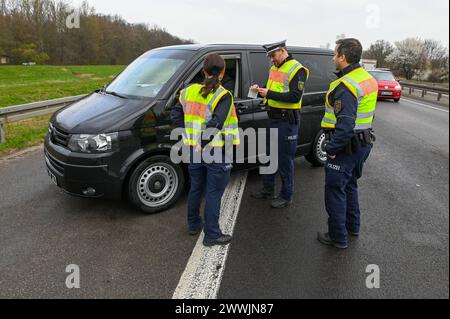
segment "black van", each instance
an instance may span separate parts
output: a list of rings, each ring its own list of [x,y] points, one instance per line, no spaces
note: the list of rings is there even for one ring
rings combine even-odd
[[[50,120],[48,134],[45,139],[45,157],[47,169],[52,181],[66,192],[74,195],[93,198],[100,197],[115,199],[126,197],[145,213],[153,213],[166,209],[177,201],[184,188],[187,179],[185,167],[172,163],[169,156],[171,145],[170,136],[171,130],[170,109],[175,105],[179,91],[187,84],[202,81],[201,69],[204,57],[210,53],[220,53],[226,61],[227,69],[223,85],[234,94],[240,127],[244,129],[251,127],[258,128],[268,126],[268,115],[261,99],[247,99],[248,88],[254,83],[265,86],[271,64],[262,47],[255,45],[182,45],[154,49],[140,56],[108,85],[84,98],[56,112]],[[298,155],[303,156],[314,165],[322,165],[326,159],[324,148],[324,136],[320,126],[324,111],[325,93],[334,77],[333,52],[329,50],[294,47],[288,47],[289,52],[304,65],[310,69],[310,78],[306,86],[303,101],[300,138],[298,145]],[[251,164],[237,165],[237,169],[251,169]]]

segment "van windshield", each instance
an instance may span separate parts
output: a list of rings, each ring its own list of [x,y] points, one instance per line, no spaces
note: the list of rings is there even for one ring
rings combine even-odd
[[[106,92],[112,94],[126,98],[135,98],[139,99],[146,98],[154,98],[160,92],[163,87],[181,67],[194,53],[194,51],[184,50],[178,50],[165,49],[161,50],[151,51],[143,55],[130,64],[122,73],[107,86]]]

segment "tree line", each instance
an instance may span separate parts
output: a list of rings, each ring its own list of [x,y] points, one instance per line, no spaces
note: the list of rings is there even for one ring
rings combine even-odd
[[[118,15],[105,15],[96,13],[95,9],[86,2],[75,8],[66,0],[0,0],[0,57],[6,56],[12,64],[27,62],[35,62],[39,64],[73,65],[94,64],[128,64],[142,53],[154,48],[168,45],[192,43],[192,41],[181,39],[169,33],[164,29],[154,25],[129,23]],[[449,82],[449,51],[439,41],[410,38],[392,44],[388,41],[380,40],[371,45],[364,53],[364,58],[378,60],[377,66],[392,69],[396,75],[409,79],[415,78],[435,82]]]
[[[363,57],[366,59],[373,59],[377,60],[377,67],[382,68],[390,68],[397,76],[401,76],[408,80],[415,79],[428,81],[438,83],[449,82],[449,50],[438,41],[430,39],[423,40],[418,38],[409,38],[402,41],[395,42],[394,45],[387,41],[381,40],[377,41],[368,48],[364,53]]]
[[[40,64],[69,65],[98,64],[128,64],[141,54],[153,48],[170,45],[192,43],[192,41],[181,39],[169,33],[164,29],[154,25],[129,23],[118,15],[105,15],[96,13],[94,8],[85,1],[80,7],[74,7],[65,0],[0,0],[0,56],[6,56],[13,65],[25,62],[34,62]]]

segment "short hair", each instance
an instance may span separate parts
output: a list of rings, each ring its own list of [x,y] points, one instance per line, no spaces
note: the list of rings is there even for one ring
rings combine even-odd
[[[363,50],[362,46],[359,40],[353,38],[349,38],[345,39],[341,39],[335,42],[338,45],[337,50],[338,56],[340,56],[345,55],[347,62],[351,64],[358,63],[361,61]]]

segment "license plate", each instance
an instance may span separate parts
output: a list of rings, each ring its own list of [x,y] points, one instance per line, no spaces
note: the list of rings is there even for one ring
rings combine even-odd
[[[54,183],[57,187],[58,185],[57,179],[56,177],[53,173],[48,170],[48,174],[53,184]]]
[[[388,91],[384,92],[381,92],[381,95],[388,96],[394,95],[393,94],[393,92],[389,92]]]

